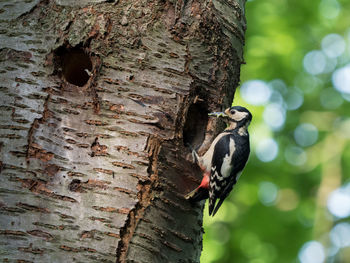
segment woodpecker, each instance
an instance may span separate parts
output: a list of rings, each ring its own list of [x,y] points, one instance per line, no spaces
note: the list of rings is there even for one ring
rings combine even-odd
[[[214,216],[222,204],[225,199],[231,191],[239,178],[250,154],[250,149],[248,127],[252,119],[252,114],[246,108],[239,106],[235,106],[225,110],[224,112],[215,112],[207,114],[221,119],[227,124],[227,128],[215,138],[208,150],[201,158],[193,148],[192,155],[195,163],[197,163],[203,172],[203,178],[201,184],[191,192],[184,197],[194,202],[209,198],[209,215]]]

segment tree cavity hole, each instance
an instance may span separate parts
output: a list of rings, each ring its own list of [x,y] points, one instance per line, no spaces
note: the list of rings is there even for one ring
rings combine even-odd
[[[183,139],[184,145],[190,145],[194,148],[198,147],[203,143],[205,136],[206,129],[208,122],[208,110],[205,103],[197,103],[191,105],[188,110],[186,120],[183,131]]]
[[[87,83],[90,77],[92,69],[92,63],[89,55],[84,52],[81,48],[74,48],[72,49],[62,49],[58,52],[57,56],[59,56],[61,62],[62,74],[66,81],[74,85],[82,87]]]

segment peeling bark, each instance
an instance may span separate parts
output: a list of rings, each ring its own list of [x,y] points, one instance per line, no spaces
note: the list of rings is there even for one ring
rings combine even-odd
[[[8,262],[199,262],[202,234],[202,205],[191,206],[182,196],[200,182],[200,170],[192,163],[186,143],[199,148],[199,152],[205,151],[217,129],[216,124],[207,119],[207,112],[230,106],[239,78],[245,27],[244,0],[208,1],[164,1],[50,0],[14,1],[0,2],[0,119],[0,181],[0,212],[1,260]]]

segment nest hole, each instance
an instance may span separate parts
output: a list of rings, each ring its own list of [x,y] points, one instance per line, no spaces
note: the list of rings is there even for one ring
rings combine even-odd
[[[59,48],[56,53],[56,59],[58,62],[61,69],[61,73],[65,80],[70,83],[74,85],[82,87],[87,83],[90,77],[92,69],[92,63],[89,55],[85,53],[82,48],[74,48],[70,49],[64,48]]]
[[[203,143],[205,136],[206,129],[208,122],[208,110],[205,103],[197,103],[191,105],[188,110],[187,116],[183,131],[183,141],[184,145],[190,145],[194,148],[198,147]]]

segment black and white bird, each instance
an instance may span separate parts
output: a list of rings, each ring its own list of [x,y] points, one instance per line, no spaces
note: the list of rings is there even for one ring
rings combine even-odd
[[[224,112],[219,112],[209,113],[209,116],[215,116],[224,120],[227,124],[227,128],[215,138],[208,150],[204,155],[200,157],[195,150],[192,149],[192,154],[195,161],[199,166],[203,172],[203,178],[201,184],[194,190],[185,196],[185,198],[194,201],[198,201],[209,198],[209,215],[214,216],[222,204],[225,199],[231,191],[239,178],[247,162],[250,153],[250,149],[248,127],[252,119],[252,114],[246,108],[239,106],[235,106],[225,110]]]

